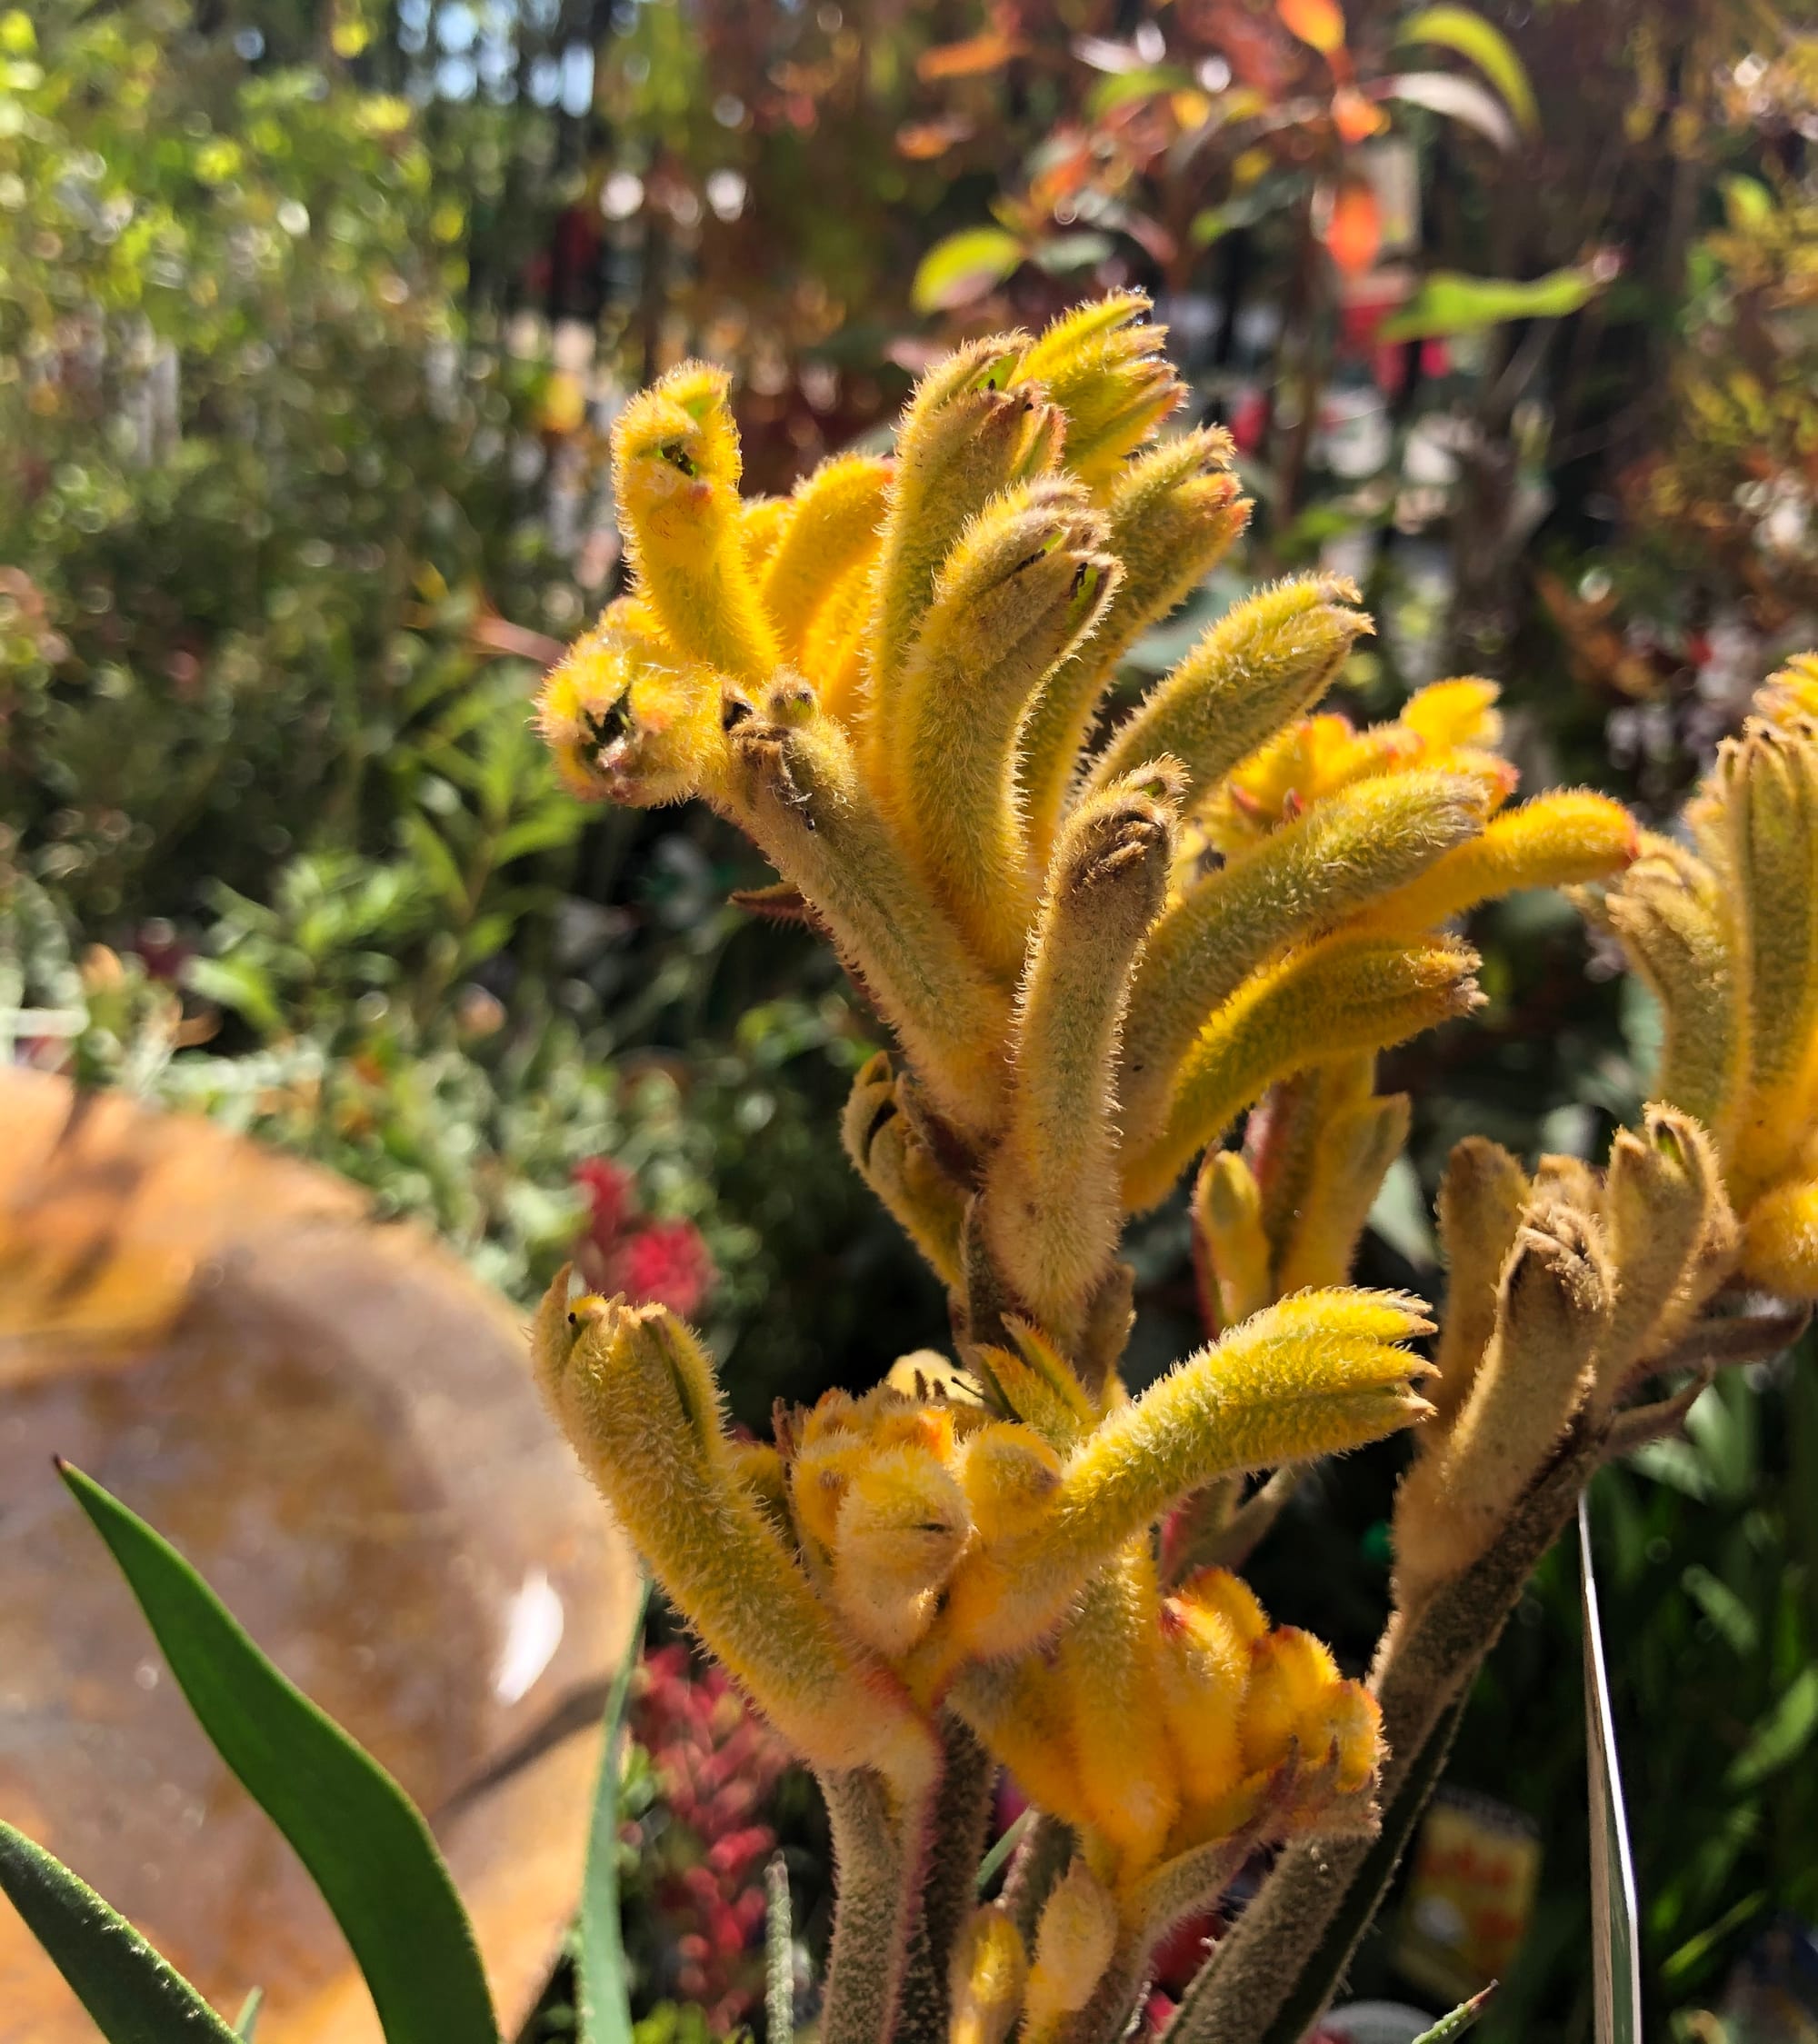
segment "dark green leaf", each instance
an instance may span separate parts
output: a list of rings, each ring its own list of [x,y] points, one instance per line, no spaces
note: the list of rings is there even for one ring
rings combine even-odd
[[[619,1747],[632,1677],[638,1661],[650,1588],[646,1580],[641,1586],[625,1649],[608,1697],[604,1721],[600,1762],[591,1821],[578,1926],[577,1975],[581,2044],[633,2044],[633,2028],[620,1916],[617,1858],[619,1848]]]
[[[373,1996],[387,2044],[496,2044],[497,2031],[471,1928],[427,1827],[395,1781],[362,1749],[272,1666],[204,1582],[170,1544],[84,1473],[62,1464],[62,1478],[113,1552],[195,1716],[223,1759],[295,1850],[346,1937]]]
[[[197,1993],[104,1900],[56,1859],[11,1827],[0,1821],[0,1888],[73,1989],[108,2044],[235,2044],[235,2034]]]

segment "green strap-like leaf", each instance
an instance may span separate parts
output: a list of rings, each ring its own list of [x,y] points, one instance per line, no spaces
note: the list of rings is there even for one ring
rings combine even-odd
[[[638,1662],[650,1590],[647,1579],[640,1588],[625,1649],[606,1703],[578,1924],[577,1996],[581,2044],[633,2044],[633,2025],[621,1924],[617,1865],[619,1820],[619,1749],[632,1676]]]
[[[197,1992],[110,1906],[60,1861],[10,1826],[0,1821],[0,1888],[78,1998],[108,2044],[238,2044],[235,2034]]]
[[[1539,112],[1533,88],[1520,57],[1503,33],[1475,10],[1458,5],[1441,4],[1423,7],[1400,24],[1396,38],[1403,42],[1423,42],[1450,48],[1471,61],[1491,80],[1519,125],[1532,135],[1539,131]]]
[[[471,1926],[425,1823],[390,1775],[270,1664],[199,1576],[171,1545],[90,1478],[61,1464],[62,1478],[113,1552],[195,1714],[217,1751],[296,1851],[348,1940],[372,1995],[387,2044],[497,2044],[497,2029]]]

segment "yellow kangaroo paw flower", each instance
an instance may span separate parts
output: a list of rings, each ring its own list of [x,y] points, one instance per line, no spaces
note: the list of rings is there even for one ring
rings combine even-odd
[[[1034,1953],[1024,1994],[1024,2019],[1021,2035],[1026,2044],[1048,2044],[1069,2016],[1084,2008],[1114,1956],[1119,1921],[1114,1898],[1079,1857],[1074,1859],[1046,1900],[1037,1929]]]
[[[900,1659],[920,1640],[934,1619],[939,1597],[973,1529],[965,1494],[953,1476],[929,1450],[910,1443],[872,1454],[855,1466],[837,1510],[831,1541],[834,1600],[855,1635],[889,1659]]]
[[[1069,1458],[1048,1519],[1026,1537],[969,1552],[954,1574],[942,1630],[951,1650],[1010,1655],[1043,1638],[1063,1616],[1086,1577],[1180,1501],[1222,1475],[1338,1451],[1380,1439],[1431,1410],[1413,1388],[1432,1368],[1399,1344],[1433,1330],[1415,1302],[1395,1294],[1338,1291],[1304,1293],[1271,1307],[1191,1357],[1134,1400],[1112,1411]]]
[[[1162,353],[1168,329],[1145,320],[1151,303],[1144,293],[1128,292],[1090,301],[1058,317],[1028,349],[1017,372],[1015,383],[1037,383],[1065,416],[1064,465],[1096,490],[1115,480],[1128,455],[1150,438],[1158,424],[1183,403],[1187,390]]]
[[[1818,1039],[1818,744],[1753,721],[1742,739],[1724,745],[1713,777],[1725,830],[1727,864],[1739,884],[1746,930],[1749,995],[1749,1080],[1734,1141],[1733,1172],[1740,1199],[1784,1172],[1795,1159],[1803,1131],[1800,1111]]]
[[[1116,1175],[1116,1053],[1133,961],[1164,900],[1173,845],[1173,778],[1165,768],[1111,787],[1069,818],[1056,850],[1013,1022],[1009,1111],[1004,1134],[989,1162],[984,1195],[984,1226],[999,1269],[1038,1321],[1066,1349],[1076,1346],[1087,1304],[1113,1262],[1123,1220]]]
[[[1790,1300],[1818,1301],[1818,1181],[1783,1182],[1761,1197],[1747,1212],[1743,1227],[1742,1271],[1751,1281]]]
[[[889,747],[892,819],[903,839],[985,962],[1007,979],[1020,970],[1031,905],[1023,823],[1015,783],[1015,735],[1046,672],[1093,628],[1121,571],[1102,547],[1104,524],[1075,484],[1048,478],[1005,493],[969,525],[939,573],[934,596],[891,700],[876,704],[873,729]]]
[[[642,627],[642,605],[610,605],[594,629],[582,636],[544,679],[537,706],[537,724],[564,784],[579,797],[649,807],[681,801],[715,784],[724,773],[725,745],[720,724],[720,681],[711,670],[678,658],[664,641]]]
[[[1395,723],[1414,733],[1434,753],[1466,747],[1493,751],[1503,743],[1503,719],[1494,707],[1501,694],[1499,684],[1478,676],[1447,678],[1415,691],[1402,707]]]
[[[970,1433],[962,1445],[958,1480],[981,1539],[988,1542],[1011,1538],[1026,1531],[1047,1512],[1059,1484],[1062,1463],[1058,1452],[1034,1426],[994,1421]]]
[[[1234,1326],[1267,1305],[1274,1295],[1271,1281],[1272,1246],[1264,1225],[1261,1191],[1247,1162],[1234,1151],[1209,1151],[1195,1181],[1192,1207],[1196,1249],[1202,1251],[1210,1282],[1208,1289],[1216,1298],[1219,1327]]]
[[[1599,1352],[1589,1409],[1600,1417],[1613,1409],[1636,1363],[1671,1344],[1730,1271],[1736,1234],[1715,1153],[1705,1132],[1692,1118],[1670,1107],[1653,1105],[1646,1112],[1643,1132],[1620,1131],[1613,1141],[1603,1201],[1615,1290],[1609,1329]]]
[[[1725,892],[1710,868],[1675,843],[1647,833],[1640,855],[1615,886],[1581,904],[1618,935],[1633,965],[1659,998],[1663,1013],[1664,1050],[1653,1092],[1703,1122],[1727,1160],[1731,1151],[1749,1065],[1748,962]]]
[[[1417,1461],[1402,1481],[1393,1515],[1397,1601],[1403,1610],[1416,1610],[1440,1583],[1456,1575],[1486,1551],[1564,1431],[1589,1389],[1593,1361],[1606,1335],[1613,1300],[1612,1274],[1594,1224],[1568,1208],[1553,1205],[1531,1208],[1503,1271],[1492,1344],[1450,1435],[1439,1449]]]
[[[892,472],[891,462],[876,455],[853,454],[825,462],[797,485],[788,503],[792,509],[786,529],[764,569],[759,595],[775,633],[783,660],[800,665],[807,635],[822,606],[847,572],[875,550]]]
[[[951,2010],[948,2044],[1003,2044],[1020,2013],[1029,1962],[1022,1936],[1007,1910],[994,1903],[974,1910],[955,1945],[950,1967],[949,1993]]]
[[[1471,974],[1477,957],[1465,946],[1438,939],[1409,944],[1341,934],[1319,942],[1249,982],[1211,1018],[1183,1061],[1162,1131],[1142,1149],[1126,1152],[1123,1193],[1127,1210],[1143,1211],[1160,1202],[1197,1152],[1213,1142],[1273,1081],[1321,1062],[1380,1050],[1477,1006],[1480,997]]]
[[[1081,1788],[1081,1774],[1066,1697],[1054,1667],[1041,1655],[979,1661],[962,1669],[945,1700],[1037,1806],[1078,1828],[1091,1822]]]
[[[1252,1772],[1272,1772],[1296,1758],[1316,1770],[1331,1769],[1330,1780],[1322,1784],[1322,1795],[1355,1795],[1370,1782],[1382,1758],[1381,1714],[1374,1700],[1360,1683],[1342,1678],[1328,1650],[1310,1633],[1284,1626],[1255,1642],[1242,1724],[1242,1751]]]
[[[897,1081],[887,1054],[880,1051],[858,1072],[843,1116],[842,1133],[846,1153],[860,1174],[914,1242],[949,1291],[962,1283],[962,1240],[966,1193],[940,1165],[910,1117],[902,1111]]]
[[[775,496],[742,497],[739,523],[740,542],[751,573],[761,582],[765,564],[772,557],[795,514],[795,503],[792,497]]]
[[[533,1348],[538,1381],[555,1417],[660,1581],[704,1639],[793,1745],[817,1766],[836,1770],[874,1767],[904,1800],[923,1793],[939,1767],[936,1738],[887,1670],[857,1659],[754,1496],[736,1480],[713,1367],[689,1331],[664,1307],[632,1308],[594,1296],[569,1303],[565,1269],[545,1294],[534,1325]]]
[[[1640,852],[1640,834],[1633,818],[1620,803],[1588,791],[1546,793],[1489,822],[1479,836],[1450,852],[1417,878],[1368,909],[1359,920],[1359,928],[1405,934],[1428,929],[1485,902],[1524,889],[1566,886],[1607,878],[1624,870]]]
[[[1117,1855],[1120,1886],[1139,1876],[1158,1860],[1179,1810],[1174,1757],[1164,1732],[1162,1702],[1160,1610],[1154,1567],[1146,1538],[1138,1537],[1087,1582],[1057,1645],[1059,1670],[1071,1708],[1084,1798],[1093,1815],[1094,1829]]]
[[[1074,1371],[1040,1330],[1013,1314],[1005,1322],[1016,1348],[1014,1352],[991,1345],[981,1351],[985,1365],[1012,1411],[1057,1449],[1071,1449],[1096,1423],[1101,1412]]]
[[[1495,1330],[1499,1281],[1531,1198],[1530,1182],[1516,1157],[1485,1138],[1470,1136],[1453,1147],[1439,1190],[1436,1216],[1439,1241],[1450,1279],[1435,1359],[1440,1375],[1425,1389],[1436,1416],[1415,1438],[1423,1451],[1436,1450],[1468,1396]]]
[[[630,401],[613,428],[614,495],[640,595],[649,603],[674,647],[685,656],[752,683],[762,681],[777,663],[776,642],[758,602],[755,579],[741,535],[740,451],[727,396],[726,373],[697,362],[684,364]]]
[[[860,779],[845,733],[803,689],[773,691],[764,718],[732,704],[731,777],[738,817],[784,877],[794,882],[822,913],[847,962],[882,1008],[937,1106],[962,1130],[975,1135],[990,1128],[1000,1112],[1003,1082],[999,1052],[1007,1021],[1008,998],[968,955],[955,930],[907,865]]]
[[[1207,1020],[1256,968],[1296,942],[1333,926],[1460,846],[1483,827],[1481,793],[1471,781],[1443,773],[1413,772],[1359,783],[1321,802],[1251,852],[1203,881],[1169,908],[1150,935],[1132,993],[1125,1033],[1124,1098],[1126,1134],[1133,1149],[1154,1139],[1163,1127],[1176,1073]]]
[[[1160,1673],[1163,1709],[1184,1805],[1208,1807],[1221,1804],[1237,1790],[1246,1771],[1239,1736],[1251,1662],[1251,1641],[1211,1601],[1175,1593],[1162,1605]]]
[[[1334,1286],[1345,1282],[1369,1214],[1390,1167],[1405,1147],[1412,1115],[1408,1095],[1372,1097],[1358,1107],[1332,1116],[1314,1149],[1307,1194],[1281,1248],[1274,1280],[1274,1289],[1284,1295],[1304,1288]]]
[[[1064,432],[1064,417],[1036,389],[1006,387],[1028,342],[1014,334],[973,343],[935,365],[917,384],[899,427],[895,466],[884,514],[869,655],[872,711],[885,705],[930,605],[937,573],[966,524],[1001,491],[1054,468]],[[887,785],[894,763],[886,756],[889,742],[874,738],[869,760],[881,786]]]
[[[825,708],[853,733],[860,731],[867,703],[866,641],[878,548],[874,543],[833,587],[816,613],[806,635],[801,666],[821,693]]]
[[[1021,778],[1033,862],[1044,867],[1074,781],[1083,747],[1117,664],[1149,627],[1173,610],[1212,571],[1244,528],[1251,508],[1232,469],[1235,453],[1222,428],[1204,428],[1165,443],[1136,458],[1112,485],[1103,503],[1107,523],[1106,550],[1120,561],[1124,571],[1091,638],[1050,674],[1025,721],[1020,739]]]
[[[1278,728],[1324,693],[1341,668],[1355,640],[1372,627],[1368,616],[1353,607],[1359,593],[1344,577],[1314,575],[1291,578],[1246,598],[1208,630],[1176,669],[1155,686],[1140,708],[1118,729],[1085,783],[1093,790],[1160,755],[1179,759],[1187,769],[1190,800],[1209,788]]]

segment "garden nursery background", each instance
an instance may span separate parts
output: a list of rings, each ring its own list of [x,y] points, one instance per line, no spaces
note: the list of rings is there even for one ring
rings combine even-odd
[[[1241,546],[1127,663],[1134,689],[1248,588],[1316,564],[1354,578],[1373,617],[1330,703],[1366,722],[1443,675],[1495,679],[1524,789],[1589,783],[1663,825],[1780,659],[1818,639],[1818,31],[1798,6],[1738,0],[39,0],[0,15],[0,1813],[55,1849],[211,1992],[265,1986],[279,2038],[336,2037],[346,1963],[326,1914],[196,1733],[46,1463],[65,1451],[170,1534],[283,1667],[396,1772],[443,1836],[502,1993],[541,2039],[574,2028],[562,1938],[577,1884],[601,1707],[633,1617],[633,1577],[524,1386],[516,1322],[563,1262],[703,1329],[742,1423],[949,1341],[943,1298],[842,1154],[838,1112],[879,1026],[812,932],[738,900],[773,876],[704,809],[591,809],[559,790],[530,717],[540,674],[622,585],[608,434],[631,393],[691,354],[730,368],[748,492],[783,492],[830,451],[884,448],[913,379],[951,345],[1123,287],[1149,293],[1200,422],[1227,426],[1255,513]],[[1598,1477],[1589,1504],[1634,1856],[1649,2036],[1818,2036],[1818,1361],[1809,1335],[1791,1357],[1716,1382],[1686,1427]],[[1353,1993],[1442,2010],[1498,1973],[1485,2039],[1590,2038],[1590,1885],[1577,1558],[1551,1555],[1474,1689],[1421,1851],[1353,1970]],[[781,1846],[803,1961],[826,1939],[826,1830],[814,1787],[659,1608],[631,1691],[617,1863],[639,2044],[764,2031],[765,1866]],[[1460,1136],[1596,1159],[1642,1102],[1659,1018],[1561,899],[1533,892],[1473,917],[1486,1011],[1383,1060],[1384,1092],[1419,1073],[1413,1140],[1373,1209],[1358,1281],[1435,1293],[1432,1193]],[[1250,1570],[1267,1608],[1362,1666],[1384,1600],[1393,1452],[1326,1464],[1294,1494]],[[1204,1339],[1184,1192],[1136,1226],[1133,1387]],[[83,2037],[75,2000],[0,1905],[0,2041]]]

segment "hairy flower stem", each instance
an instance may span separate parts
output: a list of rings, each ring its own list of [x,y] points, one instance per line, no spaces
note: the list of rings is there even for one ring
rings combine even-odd
[[[893,1809],[881,1778],[864,1769],[822,1778],[831,1823],[837,1901],[819,2033],[824,2044],[938,2044],[945,2032],[935,2008],[922,2008],[924,1995],[908,1996],[911,1952],[920,1924],[921,1892],[926,1867],[927,1805],[904,1811]]]
[[[1380,1792],[1386,1820],[1379,1840],[1348,1836],[1292,1843],[1284,1848],[1263,1886],[1194,1982],[1167,2032],[1168,2044],[1230,2044],[1238,2038],[1262,2044],[1296,2044],[1327,2007],[1391,1877],[1439,1773],[1433,1747],[1513,1610],[1531,1572],[1571,1520],[1582,1487],[1603,1458],[1600,1437],[1574,1434],[1486,1554],[1436,1594],[1411,1624],[1393,1619],[1380,1643],[1371,1684],[1381,1706],[1387,1753]],[[1353,1894],[1367,1877],[1374,1888]]]

